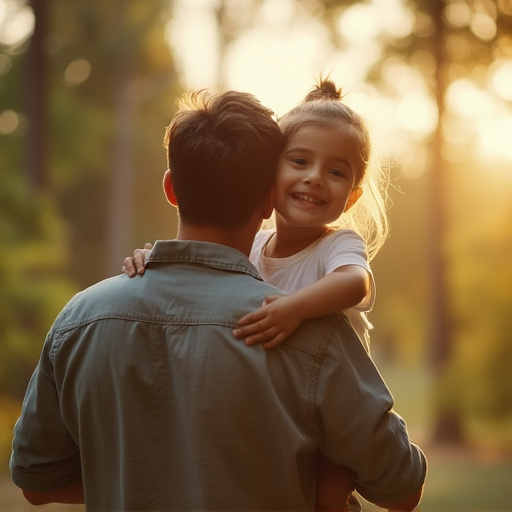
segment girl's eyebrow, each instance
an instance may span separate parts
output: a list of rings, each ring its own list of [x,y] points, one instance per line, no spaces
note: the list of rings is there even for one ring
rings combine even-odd
[[[287,154],[291,152],[299,151],[307,153],[312,153],[313,151],[309,149],[299,146],[294,146],[284,151],[283,154]]]
[[[334,160],[339,163],[347,167],[352,170],[352,167],[348,159],[340,157],[335,157]]]
[[[283,156],[287,156],[290,153],[299,152],[307,154],[311,154],[315,152],[313,150],[299,146],[289,148],[282,153]],[[352,167],[348,159],[347,159],[343,157],[333,156],[332,158],[334,162],[338,163],[339,164],[347,166],[348,168],[352,170]]]

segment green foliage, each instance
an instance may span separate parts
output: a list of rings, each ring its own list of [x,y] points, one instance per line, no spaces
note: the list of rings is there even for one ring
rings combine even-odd
[[[165,155],[162,145],[164,130],[169,121],[174,99],[180,91],[176,81],[171,53],[164,38],[166,17],[165,6],[159,1],[111,3],[92,3],[85,0],[55,1],[48,30],[50,38],[60,44],[49,60],[51,81],[50,99],[52,108],[52,183],[60,210],[71,226],[71,263],[68,272],[83,288],[121,268],[123,258],[143,242],[173,236],[172,230],[176,223],[163,197],[159,195],[161,180],[166,167]],[[82,58],[90,64],[90,75],[81,83],[73,85],[66,78],[66,71],[70,63]],[[113,234],[124,233],[122,244],[113,246]]]
[[[132,112],[133,138],[123,142],[133,165],[134,194],[124,198],[133,217],[123,219],[129,232],[140,230],[144,235],[129,244],[131,250],[145,241],[167,236],[172,222],[163,198],[157,202],[161,178],[165,169],[165,156],[161,142],[177,89],[171,55],[164,39],[165,7],[160,1],[111,3],[92,3],[85,0],[56,1],[47,4],[48,21],[45,34],[47,97],[42,99],[46,102],[50,122],[48,126],[50,183],[46,190],[34,190],[25,170],[26,141],[24,136],[28,125],[24,90],[27,45],[16,48],[1,48],[9,62],[0,89],[1,104],[19,113],[22,120],[16,132],[0,136],[0,163],[2,182],[0,189],[0,280],[0,299],[3,306],[0,312],[0,393],[21,398],[40,351],[47,331],[57,314],[74,292],[106,276],[105,263],[108,218],[116,189],[111,177],[116,139],[123,126],[118,114],[120,98],[128,91],[128,104]],[[84,81],[73,83],[66,74],[69,65],[80,59],[89,62],[90,72]],[[127,250],[123,247],[119,253],[119,269]]]
[[[0,394],[8,393],[18,397],[22,396],[40,351],[45,335],[55,316],[75,290],[68,279],[61,272],[68,254],[66,248],[66,229],[48,198],[33,194],[23,177],[11,170],[6,172],[4,167],[3,185],[0,189],[0,262],[0,301],[2,305],[0,312]]]
[[[21,398],[38,357],[46,333],[58,312],[76,291],[108,275],[105,265],[109,223],[118,188],[112,177],[116,149],[126,153],[133,172],[118,179],[132,181],[131,192],[122,198],[129,215],[123,218],[118,228],[133,234],[128,247],[118,248],[120,269],[124,255],[145,241],[172,236],[173,217],[163,197],[158,202],[161,181],[166,165],[162,142],[164,130],[169,120],[174,99],[179,91],[175,78],[172,57],[165,39],[166,7],[160,0],[95,3],[84,0],[56,1],[45,3],[48,16],[44,34],[45,72],[41,78],[48,86],[40,88],[48,112],[48,151],[49,185],[46,190],[35,190],[26,171],[25,155],[30,151],[25,137],[29,124],[25,80],[27,45],[0,48],[10,65],[5,67],[0,89],[1,113],[6,107],[20,114],[20,126],[12,133],[0,135],[0,164],[2,183],[0,190],[0,277],[2,284],[0,291],[0,394]],[[91,71],[82,81],[74,82],[68,78],[69,65],[77,61],[88,62]],[[126,105],[130,111],[131,139],[118,140],[127,122],[119,113]]]

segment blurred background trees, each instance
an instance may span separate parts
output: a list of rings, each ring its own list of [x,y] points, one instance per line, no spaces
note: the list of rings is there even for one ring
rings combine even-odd
[[[21,397],[52,319],[74,292],[119,271],[123,254],[147,238],[174,236],[165,220],[173,217],[162,201],[148,199],[156,195],[166,164],[162,143],[164,127],[168,124],[179,85],[175,77],[172,55],[165,41],[164,25],[169,15],[167,6],[158,1],[93,3],[86,1],[40,1],[29,4],[11,2],[5,7],[10,9],[3,25],[3,40],[8,39],[14,22],[32,11],[34,27],[25,38],[12,44],[3,43],[0,61],[3,65],[0,93],[0,159],[3,185],[1,189],[0,245],[7,255],[1,261],[2,297],[2,320],[0,324],[0,383],[3,392]]]
[[[20,400],[51,321],[74,292],[120,271],[123,257],[147,241],[174,236],[175,217],[158,190],[166,163],[161,141],[178,93],[193,85],[187,71],[199,66],[204,50],[192,48],[189,36],[206,17],[212,34],[203,28],[196,42],[216,47],[213,71],[204,84],[247,89],[269,104],[253,83],[243,88],[239,80],[255,71],[283,95],[291,96],[292,81],[278,81],[270,70],[302,66],[291,58],[272,65],[271,56],[282,48],[261,46],[262,72],[250,54],[236,61],[236,55],[252,36],[285,38],[299,27],[304,38],[311,36],[322,49],[314,66],[302,56],[311,78],[295,101],[299,101],[321,71],[331,72],[338,85],[366,83],[364,91],[346,96],[363,115],[379,112],[384,120],[377,130],[383,138],[392,174],[391,238],[374,263],[379,295],[374,313],[373,354],[379,364],[400,364],[424,373],[433,382],[431,437],[438,442],[461,443],[490,428],[505,432],[512,421],[512,382],[510,378],[512,281],[512,3],[508,0],[384,1],[290,0],[201,0],[129,0],[100,3],[87,0],[0,0],[0,250],[0,298],[0,395]],[[178,30],[186,8],[190,19],[186,30]],[[511,435],[494,438],[504,445],[511,445]]]

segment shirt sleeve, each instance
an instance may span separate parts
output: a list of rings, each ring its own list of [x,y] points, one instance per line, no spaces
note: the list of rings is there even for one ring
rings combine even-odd
[[[368,312],[374,307],[376,292],[376,287],[374,277],[369,263],[365,244],[363,239],[354,231],[346,229],[342,229],[334,233],[325,239],[326,245],[323,251],[325,274],[331,273],[340,267],[348,265],[357,265],[362,267],[368,272],[370,279],[370,288],[368,293],[359,304],[352,308],[360,312]]]
[[[39,492],[55,490],[76,480],[81,475],[79,451],[75,442],[70,435],[60,413],[58,393],[54,382],[52,365],[50,359],[50,352],[52,345],[51,331],[45,343],[39,362],[30,380],[23,404],[21,415],[14,428],[13,449],[10,461],[10,471],[14,483],[22,489]]]
[[[260,230],[256,235],[253,243],[249,258],[250,262],[260,271],[262,271],[260,267],[262,254],[265,246],[270,238],[275,234],[275,230]]]
[[[370,502],[393,503],[410,497],[420,489],[426,477],[426,460],[420,449],[410,441],[405,422],[393,409],[393,398],[368,354],[346,322],[340,319],[325,356],[320,373],[317,401],[320,418],[319,423],[323,442],[322,453],[335,463],[350,468],[357,491]]]

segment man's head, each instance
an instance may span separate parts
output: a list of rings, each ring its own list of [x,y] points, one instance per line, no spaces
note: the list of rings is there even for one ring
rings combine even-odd
[[[179,102],[179,108],[166,131],[164,142],[181,221],[191,224],[229,229],[241,227],[267,199],[274,184],[277,162],[282,146],[282,137],[280,129],[272,117],[273,113],[250,94],[231,91],[216,94],[203,90],[185,95]]]

